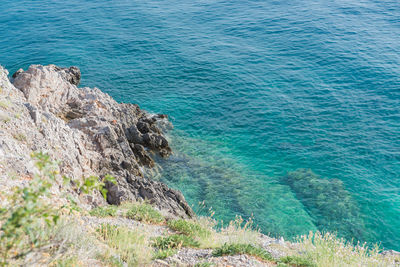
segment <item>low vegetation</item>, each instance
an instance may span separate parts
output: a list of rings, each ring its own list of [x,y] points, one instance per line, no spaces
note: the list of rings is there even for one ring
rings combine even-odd
[[[62,262],[68,262],[75,259],[71,255],[75,255],[77,251],[84,250],[79,254],[83,256],[93,249],[88,249],[88,244],[93,244],[89,246],[94,247],[95,239],[87,236],[87,229],[83,230],[78,224],[74,223],[74,219],[64,215],[70,214],[74,209],[74,203],[68,200],[70,198],[63,199],[61,198],[51,202],[52,190],[58,181],[58,164],[50,159],[49,155],[44,153],[39,152],[31,154],[35,162],[35,166],[38,171],[29,182],[26,186],[14,187],[11,193],[1,192],[0,199],[2,199],[0,210],[0,265],[4,266],[9,265],[13,266],[20,265],[37,265],[37,255],[54,255],[41,259],[41,263],[45,262],[48,264]],[[93,190],[89,185],[85,188],[89,191]],[[68,195],[67,190],[60,195]],[[75,246],[74,252],[68,253]]]
[[[191,227],[185,227],[192,230],[186,230],[186,234],[192,232],[195,237],[199,240],[201,248],[215,248],[220,247],[225,244],[230,244],[234,243],[243,244],[257,244],[260,235],[259,230],[253,227],[253,222],[251,218],[245,222],[239,215],[234,220],[230,221],[226,226],[221,226],[217,221],[210,217],[200,217],[195,220],[189,220],[188,223]],[[176,225],[170,224],[172,229],[184,233],[185,226],[184,222]]]
[[[119,256],[123,262],[130,266],[142,265],[147,263],[151,261],[153,255],[148,236],[141,232],[126,228],[127,227],[116,226],[108,224],[103,224],[97,229],[97,233],[99,234],[101,238],[108,246],[112,251],[107,253],[113,253]]]
[[[332,234],[313,233],[300,237],[294,248],[285,248],[285,257],[275,258],[261,246],[260,233],[254,226],[251,218],[246,221],[239,217],[222,227],[212,216],[190,219],[178,219],[166,221],[159,211],[146,202],[124,203],[120,206],[105,206],[92,209],[89,213],[92,219],[108,217],[107,221],[118,221],[118,216],[142,222],[130,225],[110,224],[85,225],[80,217],[88,215],[78,204],[77,199],[81,194],[92,194],[99,192],[106,198],[105,182],[116,182],[112,176],[106,176],[102,178],[90,177],[78,182],[64,177],[65,187],[58,184],[60,180],[57,163],[52,161],[48,155],[43,153],[33,154],[38,172],[24,187],[17,187],[9,194],[0,191],[1,206],[0,211],[0,266],[38,265],[57,266],[82,266],[91,260],[103,266],[143,266],[155,259],[164,259],[176,254],[182,247],[212,249],[212,256],[217,257],[228,255],[245,254],[278,266],[304,267],[331,266],[393,266],[396,259],[389,256],[383,257],[377,246],[371,249],[363,245],[354,245]],[[52,198],[52,191],[55,187],[64,191],[60,194],[66,198]],[[201,261],[194,266],[212,266],[212,259],[209,261]],[[155,234],[154,229],[164,229]]]
[[[0,108],[7,109],[9,107],[10,103],[7,101],[0,101]]]
[[[111,206],[111,205],[109,206],[100,206],[93,209],[89,212],[90,215],[98,217],[113,217],[117,215],[117,207],[115,206]]]
[[[195,237],[193,236],[200,237],[208,237],[211,235],[211,231],[205,227],[201,225],[198,221],[194,220],[189,220],[179,219],[177,220],[169,220],[167,224],[169,228],[177,232],[185,235]]]
[[[273,261],[273,258],[270,253],[263,249],[259,247],[254,246],[250,244],[224,244],[224,245],[218,248],[214,249],[212,255],[216,257],[228,255],[247,254],[247,255],[254,256],[262,260],[267,261]]]
[[[17,133],[13,135],[14,139],[16,139],[16,140],[21,142],[25,142],[27,139],[25,135],[20,133]]]
[[[127,218],[139,221],[146,223],[156,224],[160,224],[164,222],[165,220],[163,216],[155,209],[149,204],[145,203],[132,203],[134,204],[129,204],[129,208],[126,213],[125,215]]]
[[[90,194],[91,194],[95,191],[99,191],[102,195],[104,199],[106,199],[107,191],[105,187],[105,183],[107,182],[116,183],[116,179],[113,176],[109,175],[105,175],[106,176],[101,179],[98,178],[100,177],[92,176],[89,177],[84,179],[82,183],[79,181],[74,181],[78,190],[79,193]]]
[[[160,249],[164,250],[165,249],[171,249],[185,247],[199,247],[200,243],[193,238],[185,235],[179,234],[173,234],[173,235],[157,237],[154,240],[153,246]]]
[[[153,259],[164,259],[169,257],[173,255],[178,251],[175,249],[167,248],[169,249],[158,249],[155,253],[153,257]]]
[[[299,241],[300,246],[306,255],[315,262],[315,266],[328,266],[326,267],[335,266],[391,266],[393,261],[397,260],[400,264],[400,258],[396,259],[389,257],[384,257],[380,254],[381,250],[377,246],[372,248],[367,247],[365,244],[361,245],[354,245],[351,243],[331,233],[327,233],[323,234],[319,232],[314,233],[310,232],[310,234],[302,236]]]
[[[205,261],[205,262],[196,263],[194,266],[195,267],[209,267],[214,266],[214,264],[210,262]]]
[[[283,266],[302,267],[317,267],[317,266],[313,261],[313,260],[306,256],[300,256],[294,255],[296,256],[286,256],[279,259],[279,266],[283,267]]]
[[[4,123],[7,123],[11,121],[11,118],[5,114],[0,113],[0,121]]]
[[[57,167],[52,163],[47,155],[40,153],[32,155],[36,160],[36,166],[39,171],[34,177],[29,186],[15,188],[11,195],[7,195],[7,200],[10,204],[1,208],[0,213],[0,220],[1,224],[0,231],[0,252],[2,260],[1,264],[6,265],[11,258],[21,258],[33,249],[41,247],[48,242],[49,237],[43,229],[53,227],[57,224],[59,217],[59,208],[53,206],[46,202],[43,197],[49,196],[51,187],[57,173]]]
[[[95,259],[99,257],[99,255],[106,255],[106,251],[102,245],[94,235],[80,222],[78,218],[63,216],[54,228],[48,228],[43,231],[50,237],[48,247],[43,247],[35,252],[34,254],[39,255],[40,262],[48,263],[49,266],[79,266],[78,262],[84,259]],[[32,266],[40,265],[35,262],[29,262],[25,265]],[[50,258],[47,258],[43,255],[46,255]],[[35,259],[35,256],[30,258]]]

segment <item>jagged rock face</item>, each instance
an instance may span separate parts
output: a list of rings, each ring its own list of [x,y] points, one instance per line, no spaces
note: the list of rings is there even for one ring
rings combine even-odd
[[[19,130],[24,132],[28,141],[21,148],[18,154],[22,156],[29,151],[47,151],[55,158],[61,162],[60,170],[64,175],[77,179],[91,175],[102,176],[110,174],[117,178],[118,185],[107,184],[109,191],[107,201],[111,204],[118,204],[122,201],[146,199],[160,208],[176,216],[191,217],[193,213],[180,192],[169,188],[164,184],[144,178],[147,168],[155,166],[152,155],[167,156],[172,152],[160,126],[170,125],[165,115],[156,115],[147,113],[134,104],[119,104],[108,95],[95,88],[77,88],[81,75],[77,67],[62,68],[52,65],[47,66],[33,65],[26,71],[20,70],[13,75],[13,86],[1,77],[11,93],[15,95],[9,97],[13,102],[13,106],[20,108],[25,115],[17,124],[23,126]],[[12,153],[11,149],[4,151],[5,146],[12,146],[10,142],[0,142],[0,153]],[[6,132],[17,126],[9,123]],[[24,171],[29,170],[25,165]]]

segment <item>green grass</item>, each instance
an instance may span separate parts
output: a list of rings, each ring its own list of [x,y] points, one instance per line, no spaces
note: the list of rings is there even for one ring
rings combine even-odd
[[[213,250],[212,255],[216,257],[219,257],[227,255],[232,255],[245,254],[259,258],[266,261],[272,261],[274,260],[270,253],[263,249],[249,244],[224,244],[224,245],[220,247]]]
[[[150,205],[145,203],[134,203],[125,214],[125,217],[135,220],[153,224],[160,224],[164,222],[165,220],[163,216],[156,210]]]
[[[169,257],[175,254],[177,251],[178,250],[174,249],[168,248],[170,249],[160,249],[154,254],[153,259],[164,259]]]
[[[283,263],[288,265],[286,266],[299,267],[317,267],[317,266],[309,257],[295,256],[287,256],[279,259],[279,263]]]
[[[213,248],[212,256],[218,257],[229,255],[245,254],[284,267],[302,267],[369,266],[396,266],[400,259],[395,256],[382,256],[378,247],[369,248],[365,245],[354,245],[332,234],[316,232],[301,237],[295,246],[298,250],[296,255],[282,257],[281,259],[274,259],[268,251],[255,245],[259,243],[259,232],[252,227],[252,220],[245,222],[239,216],[227,226],[217,227],[217,222],[210,217],[187,220],[181,219],[167,221],[167,226],[177,234],[153,238],[154,227],[143,224],[136,228],[118,226],[103,224],[94,233],[73,217],[66,216],[59,206],[52,206],[51,184],[59,178],[57,164],[46,154],[34,152],[33,157],[36,161],[36,166],[39,171],[25,188],[15,188],[14,193],[6,195],[8,202],[0,204],[0,265],[21,266],[26,259],[31,260],[39,259],[45,266],[81,266],[95,259],[99,260],[106,266],[118,267],[123,266],[143,266],[155,259],[164,259],[176,253],[180,247]],[[120,213],[129,218],[149,224],[160,224],[165,222],[164,217],[148,203],[126,203],[120,206],[105,206],[92,209],[89,214],[99,217],[116,216]],[[93,188],[103,189],[101,182],[95,177],[85,182],[85,191],[92,192]],[[78,210],[75,202],[66,190],[62,196],[70,200],[71,204],[67,210]],[[195,266],[211,266],[208,261],[197,263]],[[33,263],[25,265],[37,266]]]
[[[194,236],[199,237],[206,237],[212,234],[211,233],[207,228],[201,226],[198,222],[181,219],[177,219],[179,220],[172,220],[167,222],[168,227],[173,230],[182,234],[194,237]]]
[[[191,237],[185,235],[179,234],[173,234],[173,235],[162,237],[158,237],[154,239],[153,246],[162,250],[169,249],[171,249],[183,247],[198,247],[200,246],[199,242],[194,239]]]
[[[65,259],[61,259],[54,263],[54,266],[59,267],[65,267],[74,266],[78,266],[78,258],[75,256],[73,256]]]
[[[89,214],[93,216],[100,217],[115,217],[117,214],[117,207],[115,206],[99,206],[101,207],[97,207],[89,211]]]

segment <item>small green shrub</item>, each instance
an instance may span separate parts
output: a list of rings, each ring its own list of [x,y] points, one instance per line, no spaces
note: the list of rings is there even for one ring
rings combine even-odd
[[[160,224],[160,223],[164,222],[164,217],[156,210],[150,205],[145,203],[134,203],[126,213],[125,216],[126,217],[133,220],[142,221],[146,223]]]
[[[282,263],[288,264],[289,266],[296,267],[317,267],[317,266],[309,257],[295,256],[287,256],[280,259],[279,262]]]
[[[106,217],[110,216],[113,217],[117,215],[117,207],[115,206],[102,206],[92,209],[89,213],[90,215],[98,217]]]
[[[176,253],[176,249],[172,249],[168,248],[170,249],[159,249],[159,250],[155,252],[153,259],[164,259],[169,257],[175,254]]]
[[[50,155],[40,152],[34,152],[31,157],[35,160],[35,165],[38,171],[25,187],[16,187],[10,194],[6,194],[7,201],[0,203],[0,265],[7,265],[20,266],[19,261],[30,254],[37,254],[41,251],[51,251],[50,255],[57,253],[65,249],[71,249],[67,246],[77,246],[76,242],[65,242],[71,237],[70,233],[64,236],[64,240],[60,242],[60,233],[68,227],[59,228],[59,221],[60,215],[74,208],[67,204],[62,206],[53,204],[50,199],[52,198],[51,191],[53,184],[57,184],[58,176],[58,163],[51,160]],[[69,265],[75,259],[67,254],[65,258],[58,258],[58,265]],[[72,205],[76,204],[66,190],[62,192]],[[60,251],[52,251],[53,248],[60,249]],[[55,233],[53,229],[59,229]],[[47,260],[56,260],[50,258]],[[75,228],[72,232],[76,232]],[[59,246],[63,248],[56,248]]]
[[[59,217],[59,210],[45,202],[43,198],[50,196],[50,189],[57,173],[57,165],[51,161],[49,155],[41,153],[33,153],[32,157],[36,160],[35,164],[39,171],[34,177],[30,184],[25,187],[15,188],[14,192],[8,197],[8,201],[12,204],[7,207],[2,207],[0,211],[0,253],[2,260],[2,265],[6,265],[11,255],[17,258],[24,255],[33,249],[43,246],[47,241],[48,237],[44,229],[52,227],[57,224]]]
[[[263,260],[270,261],[274,260],[270,253],[263,249],[249,244],[224,244],[224,245],[220,247],[213,250],[212,255],[216,257],[224,256],[226,255],[230,255],[247,254],[248,255],[257,257]]]
[[[203,227],[198,223],[194,221],[192,221],[181,219],[177,219],[179,220],[172,220],[167,222],[168,227],[173,230],[182,234],[183,234],[194,237],[194,236],[199,237],[206,237],[211,235],[211,232],[207,229]]]
[[[162,250],[169,249],[184,247],[199,247],[199,242],[188,236],[180,234],[174,234],[169,236],[163,237],[158,237],[154,239],[154,241],[153,246]]]
[[[110,182],[114,184],[116,184],[117,183],[115,177],[112,176],[108,174],[103,178],[101,179],[95,176],[91,176],[87,178],[85,178],[82,184],[78,181],[74,181],[78,188],[78,191],[83,193],[86,194],[90,194],[95,190],[99,190],[105,200],[107,197],[107,190],[105,187],[105,182]]]

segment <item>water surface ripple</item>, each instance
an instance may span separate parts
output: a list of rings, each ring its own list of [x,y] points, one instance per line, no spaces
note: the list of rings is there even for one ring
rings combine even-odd
[[[80,66],[83,74],[83,85],[100,87],[119,101],[139,103],[144,109],[170,114],[175,127],[170,136],[175,152],[171,159],[162,163],[164,171],[159,178],[184,192],[189,202],[195,205],[203,200],[216,211],[220,219],[229,220],[236,214],[250,216],[252,212],[263,232],[290,237],[315,229],[337,231],[342,237],[354,236],[364,241],[381,242],[385,248],[400,250],[400,2],[387,0],[331,1],[235,1],[204,0],[186,1],[165,0],[149,1],[125,0],[70,1],[52,0],[35,1],[21,0],[3,0],[0,6],[0,63],[11,71],[36,63]]]

